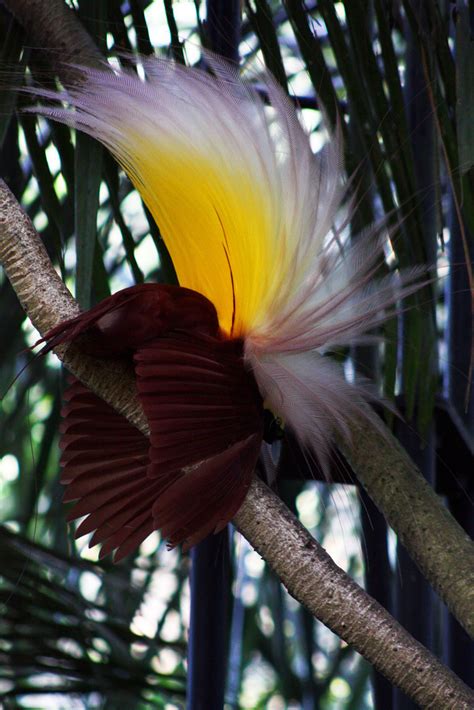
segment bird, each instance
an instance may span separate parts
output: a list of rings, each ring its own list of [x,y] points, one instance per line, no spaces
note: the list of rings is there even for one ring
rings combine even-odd
[[[373,387],[355,377],[348,381],[341,366],[330,355],[334,348],[371,341],[378,326],[397,312],[402,298],[420,286],[418,270],[378,275],[390,235],[380,224],[351,239],[346,228],[357,206],[350,199],[343,165],[340,129],[328,130],[325,146],[315,154],[294,104],[269,74],[264,75],[265,97],[239,75],[238,69],[214,57],[207,57],[208,71],[156,57],[138,59],[142,71],[118,67],[81,68],[81,80],[63,90],[39,89],[43,104],[30,110],[84,132],[103,143],[125,171],[158,224],[176,271],[179,285],[144,283],[121,290],[74,318],[52,328],[41,341],[45,353],[59,345],[77,342],[92,356],[126,359],[133,365],[137,391],[151,430],[149,439],[74,377],[65,393],[60,446],[65,502],[75,501],[67,519],[82,519],[75,536],[93,533],[89,545],[101,544],[100,557],[113,553],[116,562],[136,549],[156,529],[169,544],[187,549],[221,529],[235,516],[249,489],[264,438],[267,413],[293,432],[306,454],[326,467],[335,436],[350,437],[351,420],[368,419],[377,426],[377,417],[367,403],[378,396]]]

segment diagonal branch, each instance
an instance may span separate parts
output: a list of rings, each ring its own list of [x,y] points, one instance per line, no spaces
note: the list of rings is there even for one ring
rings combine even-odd
[[[255,479],[235,521],[241,532],[274,570],[292,595],[320,620],[358,651],[392,682],[423,707],[466,710],[474,706],[474,693],[396,622],[386,611],[339,568],[286,507],[263,483]],[[25,310],[38,330],[43,333],[53,325],[77,313],[78,307],[57,275],[32,224],[4,183],[0,180],[0,260]],[[148,433],[146,420],[136,397],[132,374],[124,365],[95,360],[82,354],[77,347],[70,346],[57,352],[67,367],[88,386],[125,416],[144,433]],[[362,437],[359,455],[365,461],[364,447],[366,443]],[[407,475],[415,476],[413,470],[405,464]],[[427,497],[427,504],[433,506],[436,502]]]
[[[471,637],[474,637],[474,542],[442,503],[441,499],[427,482],[401,445],[388,431],[382,433],[361,422],[353,422],[352,427],[352,446],[343,443],[339,445],[357,477],[382,513],[421,571]]]

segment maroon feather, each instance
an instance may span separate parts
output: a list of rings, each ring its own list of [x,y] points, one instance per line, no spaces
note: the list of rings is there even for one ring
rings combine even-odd
[[[63,410],[64,420],[61,427],[63,433],[61,442],[63,450],[61,461],[63,468],[61,482],[66,484],[65,501],[78,500],[68,515],[69,521],[87,514],[85,522],[77,529],[76,537],[96,529],[102,540],[112,540],[118,526],[122,533],[122,539],[110,549],[118,548],[114,559],[120,559],[123,545],[133,537],[137,547],[155,528],[151,507],[147,508],[145,517],[142,508],[144,499],[155,500],[159,492],[159,485],[147,476],[149,442],[147,438],[107,404],[75,379],[66,393],[66,404]],[[138,486],[141,495],[133,500],[124,493],[123,486]],[[128,445],[117,454],[117,444],[124,440],[124,435]],[[78,426],[82,429],[80,434],[74,433]],[[126,520],[122,519],[125,507],[127,513]]]
[[[150,476],[160,475],[187,467],[220,453],[236,442],[262,430],[262,406],[261,399],[253,379],[243,366],[241,341],[224,341],[214,338],[183,333],[171,333],[139,350],[135,355],[135,367],[138,393],[151,428]],[[189,382],[190,386],[185,393],[182,386]]]
[[[135,358],[138,393],[151,428],[151,439],[149,476],[174,480],[163,491],[153,507],[154,518],[172,546],[186,540],[185,548],[194,544],[211,532],[219,530],[233,517],[245,497],[259,452],[263,434],[263,405],[253,378],[244,368],[241,341],[224,341],[208,336],[199,336],[181,332],[169,334],[137,351]],[[183,394],[182,386],[188,376],[192,385],[199,381],[199,387],[192,386]]]
[[[261,433],[254,433],[232,445],[227,449],[200,463],[189,472],[182,476],[160,496],[153,507],[153,515],[159,523],[163,536],[167,538],[172,547],[185,539],[183,548],[187,549],[211,533],[219,532],[232,518],[241,506],[251,482],[252,474],[259,454],[262,438]],[[186,506],[181,504],[186,499]]]
[[[174,286],[155,284],[142,284],[124,289],[105,299],[89,310],[52,328],[36,345],[47,342],[41,352],[46,353],[58,345],[71,342],[87,333],[87,340],[81,343],[83,349],[91,355],[102,357],[120,356],[131,352],[145,343],[175,328],[216,335],[219,330],[216,310],[212,303],[202,295],[190,289]]]
[[[75,536],[94,532],[89,545],[101,544],[101,557],[115,550],[116,561],[131,553],[154,529],[159,529],[172,546],[183,542],[186,548],[221,529],[238,510],[248,489],[261,444],[263,428],[263,404],[253,377],[243,366],[242,341],[221,339],[207,300],[186,289],[145,285],[119,292],[79,317],[57,327],[46,335],[46,348],[87,335],[88,350],[98,356],[126,354],[133,355],[138,391],[151,431],[150,441],[113,409],[76,380],[66,392],[61,429],[62,481],[66,486],[65,501],[77,501],[68,515],[69,521],[84,516]]]

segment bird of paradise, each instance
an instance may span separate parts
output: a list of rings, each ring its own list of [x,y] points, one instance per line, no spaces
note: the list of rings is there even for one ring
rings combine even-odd
[[[293,106],[271,78],[266,79],[270,109],[228,66],[212,60],[213,75],[158,59],[143,60],[146,82],[130,71],[84,68],[81,82],[65,93],[39,92],[56,103],[38,111],[95,137],[112,152],[144,199],[159,227],[175,266],[180,286],[145,284],[123,289],[74,319],[60,324],[46,334],[44,351],[80,338],[89,353],[101,357],[124,357],[133,362],[138,394],[151,430],[149,440],[78,380],[66,392],[62,428],[62,481],[66,486],[65,501],[77,500],[68,519],[86,516],[76,535],[94,532],[90,545],[101,543],[101,557],[115,550],[115,561],[130,553],[156,528],[173,545],[184,543],[185,548],[222,529],[237,512],[248,490],[264,435],[264,409],[268,409],[292,429],[307,452],[325,464],[334,434],[348,436],[350,421],[361,417],[376,420],[366,402],[373,395],[363,383],[345,381],[342,369],[324,353],[332,348],[365,341],[368,332],[396,311],[397,300],[414,288],[414,273],[373,278],[381,260],[383,239],[373,230],[346,245],[335,227],[345,196],[339,137],[332,134],[324,150],[315,156]]]

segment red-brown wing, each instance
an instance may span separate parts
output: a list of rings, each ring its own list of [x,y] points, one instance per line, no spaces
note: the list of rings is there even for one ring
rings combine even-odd
[[[163,489],[153,507],[155,522],[172,546],[184,541],[186,548],[198,542],[209,534],[222,528],[238,510],[248,489],[259,452],[263,433],[263,412],[262,401],[253,377],[244,369],[240,343],[180,332],[169,334],[142,348],[134,355],[138,392],[151,429],[150,465],[148,474],[152,480],[163,480]]]
[[[240,507],[249,485],[262,440],[262,403],[253,379],[243,368],[239,344],[181,333],[160,338],[137,351],[135,357],[138,392],[151,428],[151,442],[108,405],[76,380],[67,392],[62,425],[62,482],[67,485],[65,501],[77,500],[68,519],[87,516],[78,528],[76,536],[95,531],[90,544],[102,543],[101,557],[116,549],[115,561],[130,553],[156,528],[174,545],[183,542],[189,547],[226,524]]]
[[[86,334],[87,340],[82,339],[82,347],[89,354],[100,357],[113,357],[128,354],[145,343],[173,329],[180,328],[216,335],[218,331],[217,313],[212,303],[202,295],[190,289],[175,286],[145,283],[124,289],[105,299],[89,310],[70,320],[60,323],[49,331],[36,345],[46,342],[41,352],[48,352],[57,345],[71,342]]]
[[[95,531],[89,546],[102,542],[101,557],[116,549],[115,561],[121,559],[137,547],[155,528],[150,501],[156,500],[160,490],[160,483],[147,477],[147,470],[149,463],[149,440],[131,424],[102,400],[74,379],[73,384],[68,388],[62,413],[64,418],[61,426],[62,472],[61,482],[67,486],[64,498],[65,503],[77,499],[68,516],[68,521],[87,515],[78,528],[76,537]]]
[[[243,440],[238,441],[225,450],[198,464],[189,471],[180,476],[159,496],[153,507],[153,516],[162,533],[163,537],[168,538],[170,548],[183,542],[183,550],[188,549],[202,540],[210,534],[219,532],[234,516],[241,506],[249,487],[262,442],[262,433],[253,433]]]

